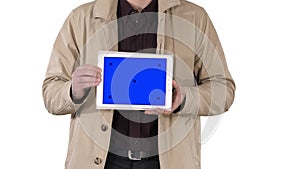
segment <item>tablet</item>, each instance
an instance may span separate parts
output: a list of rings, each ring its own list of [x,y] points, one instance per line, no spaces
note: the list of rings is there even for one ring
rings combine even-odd
[[[171,110],[172,102],[172,88],[173,66],[173,56],[171,55],[137,53],[115,52],[100,52],[98,55],[98,65],[102,70],[102,82],[97,86],[96,101],[96,105],[97,109],[107,109],[130,110],[143,110],[159,108],[167,110]]]

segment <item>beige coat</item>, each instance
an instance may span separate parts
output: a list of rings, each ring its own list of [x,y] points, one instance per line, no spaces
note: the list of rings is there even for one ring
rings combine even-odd
[[[159,156],[161,169],[200,169],[200,116],[220,114],[228,110],[234,99],[235,86],[227,67],[223,51],[215,30],[205,10],[199,6],[183,0],[159,0],[159,10],[157,48],[157,53],[171,53],[175,55],[174,72],[174,79],[183,86],[186,94],[186,102],[183,109],[179,113],[168,116],[160,115],[158,125]],[[104,50],[117,51],[117,33],[116,14],[117,0],[98,0],[85,4],[73,10],[65,22],[55,42],[43,86],[43,95],[46,108],[51,113],[57,115],[71,114],[71,119],[68,154],[65,165],[66,169],[103,169],[105,162],[110,139],[113,110],[100,111],[95,108],[95,89],[92,89],[87,99],[81,104],[74,104],[70,98],[71,76],[73,71],[78,65],[87,63],[97,65],[97,52]]]

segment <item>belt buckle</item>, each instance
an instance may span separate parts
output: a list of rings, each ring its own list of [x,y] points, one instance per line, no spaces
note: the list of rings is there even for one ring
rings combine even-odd
[[[139,157],[134,157],[131,155],[135,154],[130,150],[128,150],[128,158],[131,160],[135,160],[136,161],[141,160],[141,152],[137,152],[139,155]]]

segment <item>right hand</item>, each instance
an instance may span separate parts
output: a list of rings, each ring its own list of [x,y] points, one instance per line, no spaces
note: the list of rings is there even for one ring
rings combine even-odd
[[[76,68],[72,75],[72,98],[75,99],[80,99],[84,96],[86,89],[99,85],[102,80],[101,77],[102,70],[98,67],[93,65],[88,64],[84,64]]]

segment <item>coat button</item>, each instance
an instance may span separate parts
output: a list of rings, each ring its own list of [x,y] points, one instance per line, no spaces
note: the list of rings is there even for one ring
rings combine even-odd
[[[108,128],[107,125],[103,124],[101,126],[101,130],[103,131],[107,131]]]
[[[100,165],[102,163],[102,159],[97,157],[96,157],[94,161],[94,162],[96,165]]]

